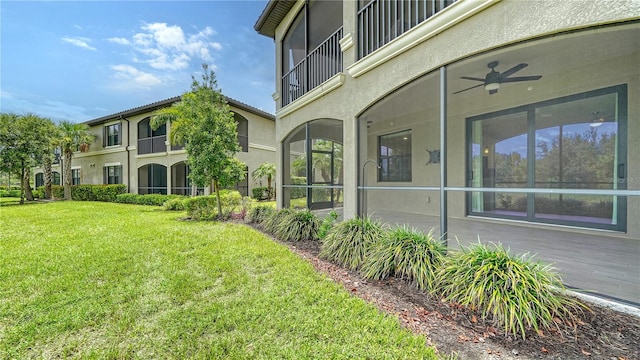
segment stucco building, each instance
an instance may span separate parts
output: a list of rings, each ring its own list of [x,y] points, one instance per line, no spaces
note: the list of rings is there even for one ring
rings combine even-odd
[[[276,51],[276,100],[277,201],[280,208],[302,203],[311,208],[339,208],[346,218],[364,214],[425,229],[436,227],[452,245],[479,241],[503,242],[513,251],[537,253],[539,259],[555,263],[568,286],[639,306],[640,302],[640,96],[640,2],[623,0],[610,2],[576,1],[462,0],[278,1],[269,1],[254,28],[261,34],[274,39]]]
[[[72,170],[73,184],[126,184],[128,192],[142,194],[154,193],[187,195],[191,193],[191,183],[187,176],[189,169],[186,163],[187,155],[183,148],[169,144],[170,123],[155,130],[150,129],[149,121],[154,111],[180,101],[179,96],[84,122],[89,126],[89,131],[95,136],[95,140],[89,147],[89,152],[75,152],[72,161]],[[245,180],[234,186],[244,195],[251,195],[251,189],[258,186],[266,186],[266,178],[264,184],[255,183],[251,177],[251,172],[264,162],[275,162],[275,119],[273,115],[233,99],[226,98],[237,123],[238,140],[242,150],[235,155],[247,165]],[[61,184],[61,165],[58,161],[53,167],[54,183]],[[36,187],[43,184],[42,169],[34,169]],[[197,190],[201,193],[207,193],[211,190],[206,188]]]

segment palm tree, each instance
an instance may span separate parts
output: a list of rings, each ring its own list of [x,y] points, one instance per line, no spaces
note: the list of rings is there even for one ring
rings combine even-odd
[[[71,194],[72,177],[71,166],[71,160],[75,151],[80,151],[84,152],[88,151],[89,145],[94,139],[96,137],[88,132],[89,127],[85,124],[75,123],[68,121],[63,121],[59,123],[61,134],[59,142],[63,157],[64,197],[65,200],[71,200]]]
[[[272,180],[276,173],[276,166],[274,163],[267,162],[263,163],[257,168],[252,172],[252,176],[255,182],[264,177],[268,178],[267,179],[267,188],[270,196],[273,194],[271,186]]]

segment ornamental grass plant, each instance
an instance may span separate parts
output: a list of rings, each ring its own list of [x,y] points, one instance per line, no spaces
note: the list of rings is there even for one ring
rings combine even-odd
[[[320,226],[320,220],[312,211],[308,210],[296,211],[284,217],[283,218],[276,228],[275,235],[282,240],[287,241],[295,241],[310,240],[314,241],[319,239],[318,234]]]
[[[276,210],[272,205],[255,205],[249,209],[247,216],[249,223],[257,224],[260,225],[264,223]]]
[[[505,332],[525,338],[527,329],[549,328],[557,325],[554,319],[575,319],[576,312],[588,307],[564,293],[564,287],[559,276],[550,265],[545,265],[533,260],[528,254],[513,256],[500,244],[484,244],[478,243],[447,256],[439,274],[440,281],[438,287],[447,300],[455,302],[481,313],[483,319],[490,317],[496,323],[503,327]]]
[[[433,235],[433,229],[426,234],[416,229],[403,226],[394,229],[385,237],[371,245],[361,269],[362,276],[368,279],[379,280],[394,276],[411,281],[421,290],[433,290],[437,282],[437,274],[445,256],[446,246]]]
[[[371,245],[381,240],[385,235],[384,225],[379,221],[373,220],[369,217],[357,217],[338,223],[328,234],[323,241],[320,256],[336,263],[341,266],[354,270],[358,269],[364,261],[366,253]]]
[[[274,212],[262,223],[264,230],[274,235],[276,235],[279,226],[285,218],[295,212],[295,210],[291,208],[284,208]]]

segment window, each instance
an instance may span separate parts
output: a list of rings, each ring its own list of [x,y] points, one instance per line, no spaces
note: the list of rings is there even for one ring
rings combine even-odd
[[[54,172],[56,171],[52,172],[52,184],[55,185],[61,185],[61,176],[59,172]]]
[[[481,216],[508,218],[530,221],[625,231],[626,225],[626,199],[621,196],[571,193],[576,189],[603,190],[616,190],[626,188],[625,170],[626,148],[626,85],[589,92],[474,117],[468,119],[468,179],[470,187],[485,188],[505,188],[554,189],[554,193],[531,193],[500,191],[492,192],[471,192],[468,198],[468,213]]]
[[[37,173],[35,176],[35,185],[36,189],[42,186],[44,186],[44,174],[42,173]]]
[[[237,132],[239,144],[243,152],[248,152],[248,123],[247,119],[242,116],[238,114],[234,113],[234,118],[237,124]]]
[[[137,150],[139,154],[157,153],[166,151],[166,125],[164,124],[155,130],[152,130],[149,123],[150,118],[146,118],[138,123],[138,146]]]
[[[122,184],[122,168],[121,164],[116,166],[106,166],[104,167],[104,171],[103,182],[106,184]]]
[[[103,147],[119,145],[121,144],[121,123],[117,123],[103,127]]]
[[[80,185],[81,176],[80,175],[80,169],[73,169],[71,170],[72,180],[72,185]]]
[[[400,132],[379,136],[378,141],[378,162],[380,165],[378,172],[378,182],[408,182],[412,180],[412,175],[411,160],[412,156],[411,141],[411,130],[407,130]]]

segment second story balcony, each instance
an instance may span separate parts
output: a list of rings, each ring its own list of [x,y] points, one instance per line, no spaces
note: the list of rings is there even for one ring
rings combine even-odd
[[[453,3],[456,0],[371,0],[360,7],[357,14],[358,38],[358,58],[363,58],[431,17]]]
[[[321,84],[333,76],[343,71],[342,53],[340,47],[339,42],[343,35],[343,30],[341,26],[339,29],[332,34],[328,38],[309,53],[289,71],[282,76],[282,105],[285,106]]]

